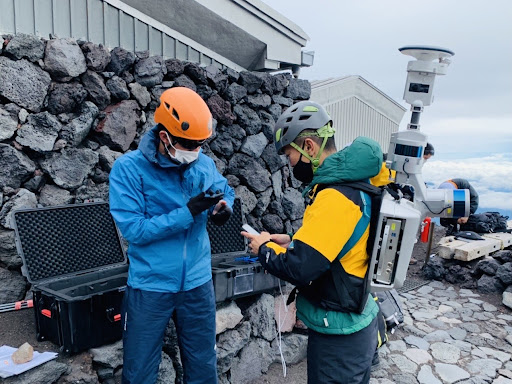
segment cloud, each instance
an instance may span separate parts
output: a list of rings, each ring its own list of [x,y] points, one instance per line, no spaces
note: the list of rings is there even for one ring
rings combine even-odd
[[[428,135],[428,141],[432,143],[436,150],[436,155],[438,159],[446,155],[460,153],[465,153],[466,157],[477,152],[511,152],[512,144],[512,116],[490,117],[476,117],[472,118],[460,117],[436,118],[430,118],[427,117],[421,121],[421,130]],[[402,123],[405,124],[405,120],[411,119],[407,114]]]
[[[405,7],[401,0],[378,0],[358,1],[344,0],[320,2],[314,5],[304,0],[264,0],[269,5],[302,28],[311,37],[304,50],[315,50],[314,65],[310,68],[302,68],[300,76],[305,79],[314,80],[351,75],[360,75],[396,101],[409,109],[409,105],[402,100],[408,62],[413,59],[400,53],[397,48],[413,44],[445,47],[456,52],[445,76],[436,77],[434,92],[434,104],[425,108],[420,121],[422,131],[428,134],[438,153],[462,153],[468,156],[477,151],[509,152],[512,147],[512,129],[508,134],[507,129],[512,126],[512,49],[504,48],[512,46],[512,24],[509,19],[512,12],[512,0],[495,0],[490,5],[477,0],[469,0],[462,2],[435,0],[428,1],[428,6],[413,1]],[[410,112],[406,112],[402,125],[404,129],[410,119]]]
[[[444,119],[435,118],[428,122],[428,125],[426,129],[434,133],[440,133],[460,136],[471,136],[469,132],[474,133],[479,133],[483,135],[500,135],[499,140],[504,136],[508,136],[512,137],[512,131],[510,128],[512,125],[512,114],[511,116],[495,117],[476,117],[474,118],[460,117],[442,118]]]
[[[302,76],[309,79],[319,79],[350,74],[363,76],[396,100],[401,100],[405,81],[407,62],[412,59],[399,53],[398,48],[405,45],[420,44],[445,47],[456,52],[447,74],[436,81],[438,97],[455,95],[460,98],[476,97],[483,100],[496,89],[509,90],[512,83],[512,50],[502,49],[512,43],[512,25],[509,21],[512,10],[512,2],[505,0],[493,2],[493,6],[486,6],[476,0],[468,0],[463,3],[431,0],[426,7],[412,4],[404,6],[403,1],[395,0],[382,1],[370,0],[363,2],[345,0],[324,2],[317,6],[303,0],[283,0],[275,1],[265,0],[269,5],[300,26],[311,37],[305,49],[315,51],[315,62],[312,68],[303,68]]]
[[[449,161],[438,161],[433,158],[424,164],[423,171],[423,178],[425,182],[432,184],[436,187],[444,181],[453,178],[463,178],[467,179],[479,194],[479,208],[498,208],[512,210],[512,153],[501,154],[479,158],[473,158]]]
[[[313,3],[303,0],[262,0],[302,28],[310,38],[304,50],[315,50],[314,65],[309,68],[302,68],[300,78],[314,80],[351,75],[360,75],[387,95],[407,108],[401,126],[404,130],[410,119],[409,105],[402,100],[407,73],[407,63],[413,59],[400,53],[397,48],[414,44],[445,47],[456,52],[445,76],[438,76],[435,81],[433,105],[425,107],[420,119],[421,129],[436,148],[436,155],[426,163],[423,169],[425,181],[433,181],[436,186],[446,179],[460,177],[469,179],[479,193],[481,207],[496,208],[502,207],[512,210],[512,156],[498,156],[482,158],[482,154],[512,153],[512,48],[512,24],[510,20],[512,1],[504,0],[483,3],[479,0],[454,1],[432,0],[427,3],[408,2],[406,6],[402,0],[372,0],[364,1],[342,0]]]
[[[479,207],[484,210],[487,209],[497,209],[508,210],[508,211],[512,210],[511,193],[499,192],[488,191],[478,195],[480,200]]]

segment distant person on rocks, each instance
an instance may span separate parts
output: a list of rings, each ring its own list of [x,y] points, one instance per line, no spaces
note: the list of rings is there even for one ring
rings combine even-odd
[[[450,189],[454,190],[463,189],[468,189],[470,196],[470,214],[474,214],[478,208],[479,200],[478,194],[471,184],[466,179],[458,178],[454,178],[456,179],[451,179],[444,182],[439,185],[439,189]],[[448,228],[448,232],[458,231],[457,224],[464,224],[468,221],[468,217],[461,217],[459,218],[441,218],[440,221],[441,225]]]
[[[122,156],[116,161],[110,174],[110,205],[111,213],[124,237],[128,242],[129,274],[122,310],[123,344],[124,349],[122,384],[150,384],[156,382],[160,363],[165,329],[172,317],[175,322],[184,374],[184,382],[188,384],[217,384],[216,339],[216,310],[211,271],[211,251],[206,225],[209,216],[216,225],[222,225],[229,219],[234,198],[234,192],[225,179],[217,170],[214,162],[201,152],[201,146],[212,134],[212,116],[206,104],[198,94],[188,88],[176,87],[164,91],[154,115],[156,125],[141,140],[138,149]]]
[[[435,152],[433,145],[431,143],[427,143],[427,144],[424,150],[423,157],[423,158],[425,161],[429,159],[433,156],[434,156]]]
[[[349,186],[335,185],[343,182],[367,180],[378,174],[382,164],[382,152],[377,142],[368,138],[359,137],[343,150],[336,151],[331,118],[322,106],[310,101],[302,101],[291,106],[281,115],[274,127],[275,146],[278,152],[287,156],[296,178],[307,185],[304,194],[307,204],[302,225],[294,235],[262,233],[258,235],[241,232],[249,239],[251,252],[257,255],[264,268],[272,274],[293,284],[298,288],[297,315],[308,327],[308,384],[336,383],[369,383],[370,371],[377,344],[377,322],[378,306],[365,289],[369,259],[366,249],[369,233],[369,195]]]

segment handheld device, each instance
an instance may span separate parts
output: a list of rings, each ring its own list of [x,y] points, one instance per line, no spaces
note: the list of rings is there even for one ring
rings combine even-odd
[[[242,227],[242,229],[250,234],[257,235],[261,234],[253,228],[253,227],[248,224],[243,224]]]
[[[208,191],[205,195],[205,197],[207,197],[213,199],[219,198],[220,201],[224,196],[224,193],[210,193],[209,195]]]

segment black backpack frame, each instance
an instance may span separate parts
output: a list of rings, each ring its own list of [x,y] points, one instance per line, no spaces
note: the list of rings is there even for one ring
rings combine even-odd
[[[369,235],[366,249],[368,257],[371,258],[373,251],[376,234],[383,195],[385,190],[396,199],[399,199],[399,195],[394,191],[385,186],[386,187],[376,187],[364,181],[356,181],[354,182],[348,182],[332,184],[319,184],[315,191],[315,197],[322,189],[338,186],[344,186],[361,191],[369,195],[371,199],[371,207]],[[332,263],[331,272],[332,270],[334,284],[339,298],[343,297],[342,293],[344,289],[343,284],[344,279],[347,279],[348,275],[344,270],[340,263]],[[368,293],[366,290],[368,277],[370,272],[368,267],[364,280],[365,291],[362,296],[362,300],[359,304],[358,313],[362,313],[366,304],[366,298]]]

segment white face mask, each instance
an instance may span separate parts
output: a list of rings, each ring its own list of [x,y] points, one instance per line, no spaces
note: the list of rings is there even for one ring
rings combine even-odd
[[[181,150],[174,147],[167,133],[166,134],[166,135],[169,141],[170,145],[174,150],[175,151],[175,155],[173,156],[170,152],[167,146],[164,145],[166,151],[171,158],[182,164],[189,164],[196,160],[198,158],[199,154],[200,151],[193,151]]]

